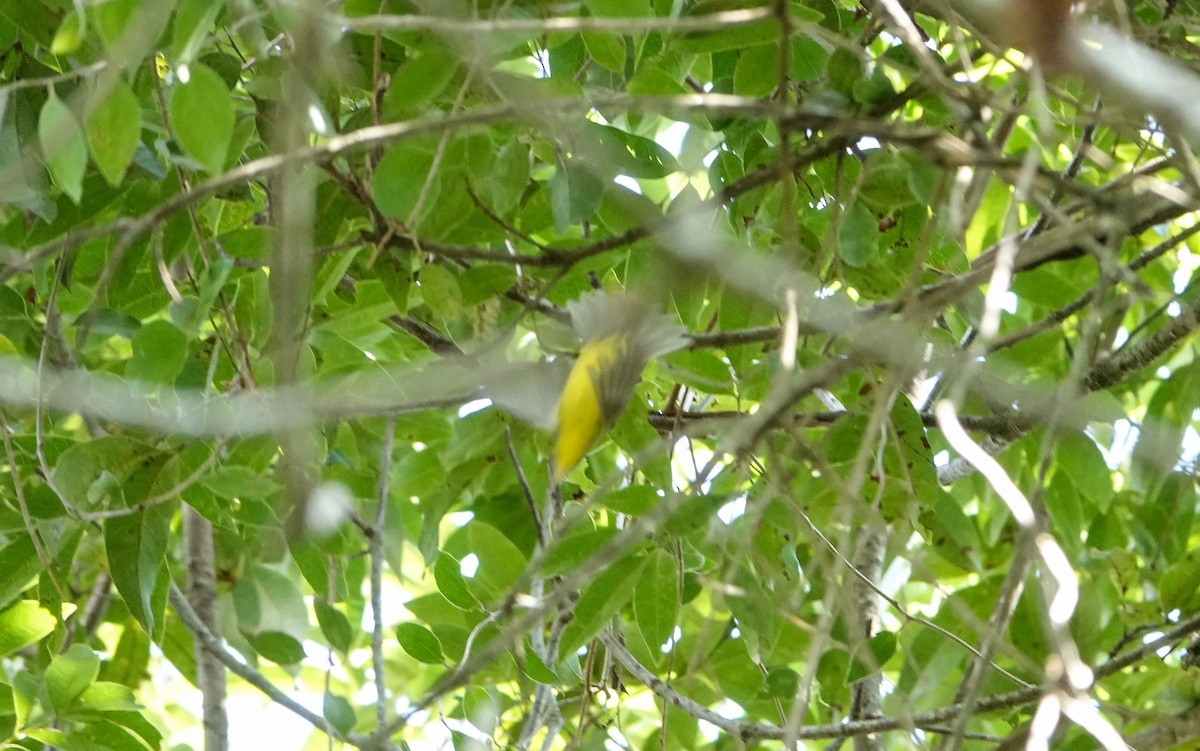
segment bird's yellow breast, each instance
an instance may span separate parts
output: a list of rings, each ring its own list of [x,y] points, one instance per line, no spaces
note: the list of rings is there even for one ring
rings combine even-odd
[[[558,410],[558,433],[555,450],[554,475],[558,481],[579,462],[608,422],[617,416],[603,414],[601,393],[604,372],[613,366],[615,359],[621,355],[624,339],[623,335],[612,335],[585,345],[571,370],[561,395]]]

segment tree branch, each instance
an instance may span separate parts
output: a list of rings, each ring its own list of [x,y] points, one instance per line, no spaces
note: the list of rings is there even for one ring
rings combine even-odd
[[[216,587],[212,524],[190,506],[185,504],[183,510],[184,553],[187,572],[188,600],[194,604],[195,616],[216,639],[221,632],[220,617]],[[228,746],[229,723],[225,705],[226,691],[226,679],[224,669],[219,658],[204,646],[200,639],[196,639],[194,650],[197,673],[197,683],[202,695],[202,703],[205,751],[224,751]]]
[[[263,675],[225,649],[221,639],[210,631],[199,618],[180,589],[172,581],[169,592],[169,602],[183,624],[205,650],[214,656],[230,671],[264,694],[273,701],[307,722],[316,729],[329,735],[333,738],[359,748],[379,748],[370,738],[356,734],[343,734],[328,725],[324,718],[312,712],[297,702]],[[397,747],[389,742],[384,747],[385,751],[398,751]]]

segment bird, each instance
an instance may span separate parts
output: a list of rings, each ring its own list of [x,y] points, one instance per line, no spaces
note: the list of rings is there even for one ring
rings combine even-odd
[[[556,433],[550,473],[557,484],[581,461],[602,433],[614,424],[629,401],[646,365],[654,358],[686,346],[689,341],[683,329],[670,316],[657,312],[645,299],[631,293],[594,290],[566,304],[572,327],[582,344],[574,361],[563,358],[537,363],[509,363],[487,368],[489,375],[483,389],[485,397],[520,420]]]
[[[629,401],[645,367],[652,359],[684,347],[688,341],[681,327],[667,316],[656,312],[642,299],[631,294],[593,291],[567,304],[573,328],[584,343],[569,372],[558,399],[557,412],[557,433],[553,462],[553,477],[557,483],[580,461],[603,431],[613,425]]]

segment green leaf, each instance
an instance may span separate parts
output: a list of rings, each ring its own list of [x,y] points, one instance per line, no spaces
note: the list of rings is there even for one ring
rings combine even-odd
[[[1083,496],[1102,513],[1106,511],[1113,495],[1111,472],[1104,460],[1103,456],[1092,439],[1082,433],[1068,433],[1060,437],[1056,457],[1059,468],[1068,475]]]
[[[654,509],[663,500],[654,487],[649,485],[631,485],[606,494],[600,500],[603,505],[617,512],[633,516],[639,516],[647,513]]]
[[[792,39],[790,58],[789,78],[797,82],[811,80],[824,73],[829,60],[830,54],[814,39],[805,35],[797,35]]]
[[[464,271],[456,279],[461,290],[462,302],[465,306],[477,306],[493,298],[496,294],[511,289],[518,279],[517,275],[513,267],[508,265],[491,264],[474,266]]]
[[[278,232],[276,228],[268,226],[257,226],[255,227],[245,227],[223,235],[218,239],[222,248],[231,258],[249,260],[264,260],[269,258],[278,241]]]
[[[626,58],[626,49],[622,37],[600,32],[582,32],[581,35],[589,55],[601,66],[617,74],[624,74]]]
[[[670,49],[676,52],[688,54],[700,54],[731,50],[738,50],[748,47],[762,44],[763,40],[777,38],[778,30],[773,20],[764,20],[753,23],[730,26],[714,31],[706,31],[688,32],[672,37],[668,43]]]
[[[633,608],[637,626],[649,650],[656,651],[672,637],[677,623],[679,612],[679,572],[677,563],[673,557],[661,549],[655,549],[650,554],[634,591]]]
[[[104,538],[110,572],[114,585],[123,598],[130,613],[153,639],[161,633],[165,606],[167,577],[165,555],[169,540],[170,524],[176,504],[161,503],[149,508],[107,520],[104,525]]]
[[[426,182],[432,179],[431,173],[438,142],[433,138],[417,138],[399,142],[388,149],[376,167],[372,185],[375,203],[386,217],[415,224],[419,224],[420,216],[412,216],[425,189]],[[422,207],[422,213],[429,212],[431,195],[427,195]]]
[[[558,656],[560,660],[572,655],[599,631],[633,595],[633,585],[646,562],[646,557],[633,555],[624,558],[611,565],[601,573],[583,590],[575,607],[575,617],[564,631],[559,647]]]
[[[334,606],[321,599],[316,599],[313,604],[318,623],[322,633],[333,647],[344,653],[348,652],[353,644],[354,633],[346,616]]]
[[[567,536],[558,541],[549,551],[543,562],[542,572],[548,576],[558,576],[569,572],[618,535],[618,530],[606,526],[598,529],[585,531]]]
[[[413,280],[409,256],[393,255],[377,259],[375,266],[377,275],[385,290],[394,303],[398,312],[402,315],[408,313],[408,302]]]
[[[126,366],[126,378],[149,383],[171,384],[182,369],[187,357],[188,341],[186,335],[169,321],[161,320],[144,325],[132,338],[133,355]]]
[[[649,17],[653,15],[653,11],[648,0],[585,0],[584,4],[593,16],[604,17]]]
[[[434,576],[439,590],[446,599],[457,607],[467,610],[476,608],[478,604],[472,595],[461,572],[461,563],[452,556],[443,551],[434,562]]]
[[[852,93],[854,100],[869,107],[879,105],[895,93],[890,80],[881,69],[875,68],[870,74],[855,81]]]
[[[89,685],[77,698],[77,706],[79,710],[99,713],[134,712],[141,709],[132,688],[125,685],[103,681],[98,681]]]
[[[765,679],[763,690],[768,698],[781,699],[790,699],[796,695],[800,677],[796,671],[787,667],[769,669]]]
[[[419,271],[419,284],[424,302],[434,311],[447,320],[454,320],[461,316],[463,303],[462,292],[457,279],[445,266],[438,264],[427,264]]]
[[[164,632],[159,643],[164,655],[186,680],[194,686],[198,687],[197,672],[195,657],[195,643],[191,634],[179,619],[173,616],[168,616],[165,620]]]
[[[527,639],[521,652],[521,657],[518,663],[524,675],[534,681],[547,685],[553,685],[559,683],[559,678],[542,660],[533,650]]]
[[[977,562],[981,552],[982,542],[975,523],[963,511],[957,500],[947,493],[939,492],[933,500],[932,510],[921,513],[920,520],[931,532],[931,541],[939,553],[955,564],[967,570],[974,570],[978,568]]]
[[[262,634],[273,633],[289,635],[296,641],[307,639],[309,623],[305,599],[294,578],[270,566],[258,564],[247,569],[234,588],[233,598],[239,626],[246,634]]]
[[[403,650],[419,662],[437,665],[443,664],[444,660],[441,644],[435,635],[424,627],[416,623],[401,623],[396,628],[396,636]]]
[[[357,718],[354,708],[346,698],[328,691],[324,695],[322,713],[325,719],[329,721],[330,725],[343,734],[348,734],[353,730],[357,722]]]
[[[530,175],[530,153],[527,145],[518,140],[511,140],[500,149],[488,178],[490,203],[494,211],[500,215],[505,215],[518,206],[523,192],[529,183]]]
[[[588,168],[574,161],[561,162],[548,184],[548,188],[556,233],[563,234],[569,227],[591,218],[601,203],[605,188],[604,183]]]
[[[1090,512],[1085,515],[1085,504],[1091,500],[1082,498],[1079,490],[1062,473],[1055,473],[1046,487],[1045,502],[1046,509],[1053,523],[1053,530],[1056,538],[1060,540],[1066,552],[1073,558],[1078,555],[1081,545],[1081,535],[1093,516]]]
[[[729,363],[717,354],[704,350],[695,350],[672,353],[668,360],[671,367],[671,372],[683,382],[693,386],[707,393],[722,393],[734,396],[733,376]]]
[[[460,64],[457,54],[440,45],[436,45],[404,63],[396,72],[383,98],[383,113],[386,120],[391,121],[408,118],[421,111],[424,106],[438,97],[443,92],[459,70]]]
[[[112,682],[134,689],[140,687],[147,673],[151,654],[151,640],[141,628],[127,627],[123,629],[115,650],[109,659],[105,660],[102,666],[100,675],[101,681]]]
[[[187,82],[176,84],[170,99],[169,111],[174,132],[182,149],[211,174],[218,174],[223,171],[234,131],[235,113],[230,92],[219,75],[203,64],[194,64],[187,67],[188,75]]]
[[[208,52],[199,57],[199,62],[215,71],[228,88],[235,89],[242,83],[242,60],[237,56],[223,52]],[[245,129],[243,125],[239,124],[239,128],[235,130],[234,144],[239,143],[238,139],[245,136],[239,134]]]
[[[42,568],[34,543],[28,535],[20,535],[0,550],[0,605],[7,605],[29,587]]]
[[[492,693],[482,686],[468,686],[464,692],[463,703],[463,710],[467,720],[471,724],[486,736],[494,735],[502,708],[499,701]]]
[[[744,706],[750,704],[759,694],[765,683],[765,677],[760,669],[749,657],[746,640],[740,638],[724,640],[707,660],[706,671],[715,681],[720,690],[730,699]]]
[[[779,47],[773,44],[761,44],[744,50],[739,56],[733,82],[734,93],[738,95],[757,98],[767,97],[774,91],[779,80]]]
[[[51,707],[61,715],[97,678],[100,666],[99,658],[90,647],[78,643],[71,646],[66,653],[55,656],[46,669],[44,681]]]
[[[654,96],[666,96],[686,93],[687,89],[678,78],[657,67],[643,66],[629,79],[625,90],[631,95]]]
[[[461,560],[471,553],[478,563],[473,576],[466,579],[467,584],[479,600],[487,602],[503,597],[522,574],[526,560],[524,554],[505,536],[493,526],[474,520],[464,528],[458,542],[463,545],[459,551],[448,544],[446,549]]]
[[[833,89],[848,99],[853,97],[854,88],[864,75],[864,68],[862,60],[858,54],[842,47],[838,47],[831,55],[827,68],[829,81]]]
[[[266,630],[244,635],[249,643],[259,655],[279,665],[295,665],[303,661],[306,656],[302,643],[291,635],[282,632]]]
[[[41,110],[38,121],[38,136],[47,168],[55,184],[77,205],[81,200],[83,177],[87,161],[87,148],[83,130],[72,112],[52,91]]]
[[[83,748],[78,741],[71,736],[57,730],[45,728],[31,728],[25,732],[29,737],[47,745],[53,746],[61,751],[95,751],[94,748]]]
[[[1153,497],[1136,512],[1143,525],[1159,540],[1163,557],[1169,562],[1174,562],[1187,552],[1196,517],[1200,510],[1195,501],[1195,481],[1192,475],[1186,472],[1174,472],[1166,477]]]
[[[241,498],[269,498],[278,491],[279,485],[274,479],[247,466],[234,464],[218,467],[201,478],[200,483],[217,497],[231,500]]]
[[[928,207],[934,200],[936,187],[940,179],[940,172],[931,162],[922,155],[909,152],[903,152],[902,157],[906,170],[908,189],[917,202]]]
[[[23,600],[12,605],[0,612],[0,656],[6,656],[47,636],[53,632],[58,622],[52,613],[35,601]]]
[[[17,726],[24,726],[32,713],[36,711],[41,712],[42,697],[40,695],[44,684],[29,671],[23,671],[16,674],[12,680],[12,704]]]
[[[72,8],[64,17],[53,37],[50,46],[50,53],[57,56],[64,55],[69,55],[77,51],[80,47],[87,30],[86,17],[78,8]]]
[[[141,20],[139,10],[140,3],[135,0],[111,0],[95,9],[96,24],[101,37],[107,46],[112,48],[120,41],[123,34],[135,19]]]
[[[840,258],[851,267],[860,268],[867,266],[876,255],[879,248],[879,223],[874,214],[860,202],[856,202],[846,211],[838,230],[838,245]]]
[[[152,745],[135,731],[111,720],[91,720],[69,736],[69,743],[81,745],[63,747],[63,751],[73,751],[76,747],[82,751],[150,751],[158,746]]]
[[[183,305],[172,306],[171,318],[182,330],[195,334],[208,319],[210,313],[233,268],[234,258],[223,255],[208,265],[200,282],[198,296],[193,303],[186,297]],[[243,238],[239,238],[235,243],[235,249],[240,243]]]
[[[121,184],[140,141],[142,113],[140,103],[131,88],[119,81],[102,102],[92,103],[87,118],[86,128],[87,138],[93,160],[110,185],[117,186]]]
[[[598,174],[621,174],[636,178],[661,178],[678,171],[680,167],[675,157],[665,147],[651,139],[629,133],[611,126],[586,122],[575,145],[576,157],[594,167]],[[573,169],[572,163],[568,162],[567,170]]]
[[[895,633],[888,631],[883,631],[871,637],[869,641],[869,645],[875,665],[881,667],[896,653],[897,647],[897,641]]]
[[[1167,613],[1177,609],[1188,613],[1200,606],[1200,550],[1193,550],[1165,570],[1159,578],[1158,586],[1162,612]]]
[[[176,65],[188,65],[194,60],[203,43],[211,32],[215,20],[225,4],[223,0],[180,0],[175,12],[172,39],[173,58]]]
[[[105,436],[95,439],[75,444],[61,454],[55,463],[53,477],[55,485],[70,503],[79,504],[107,497],[112,478],[123,478],[142,461],[146,450],[145,445],[126,436]],[[0,553],[0,563],[3,563],[3,553]]]
[[[422,451],[410,454],[395,465],[393,472],[398,481],[393,488],[393,492],[400,498],[415,497],[420,498],[433,493],[443,486],[446,472],[436,451]]]
[[[901,158],[886,152],[873,157],[869,162],[859,196],[874,209],[886,213],[911,202],[914,198],[909,188],[909,179],[912,171],[910,166]]]

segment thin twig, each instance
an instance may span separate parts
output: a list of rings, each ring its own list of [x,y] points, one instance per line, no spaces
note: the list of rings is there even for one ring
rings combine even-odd
[[[172,581],[169,591],[169,602],[181,622],[201,645],[223,663],[228,670],[244,680],[276,703],[299,717],[319,731],[332,734],[334,738],[359,748],[382,748],[369,738],[355,733],[344,734],[329,726],[321,716],[307,709],[263,675],[227,650],[219,638],[210,631],[198,617],[182,591]],[[387,751],[399,751],[394,744],[387,742],[381,747]]]
[[[535,497],[517,453],[510,426],[505,425],[505,437],[507,449],[524,496],[529,508],[538,535],[539,543],[544,548],[546,544],[545,532]]]

